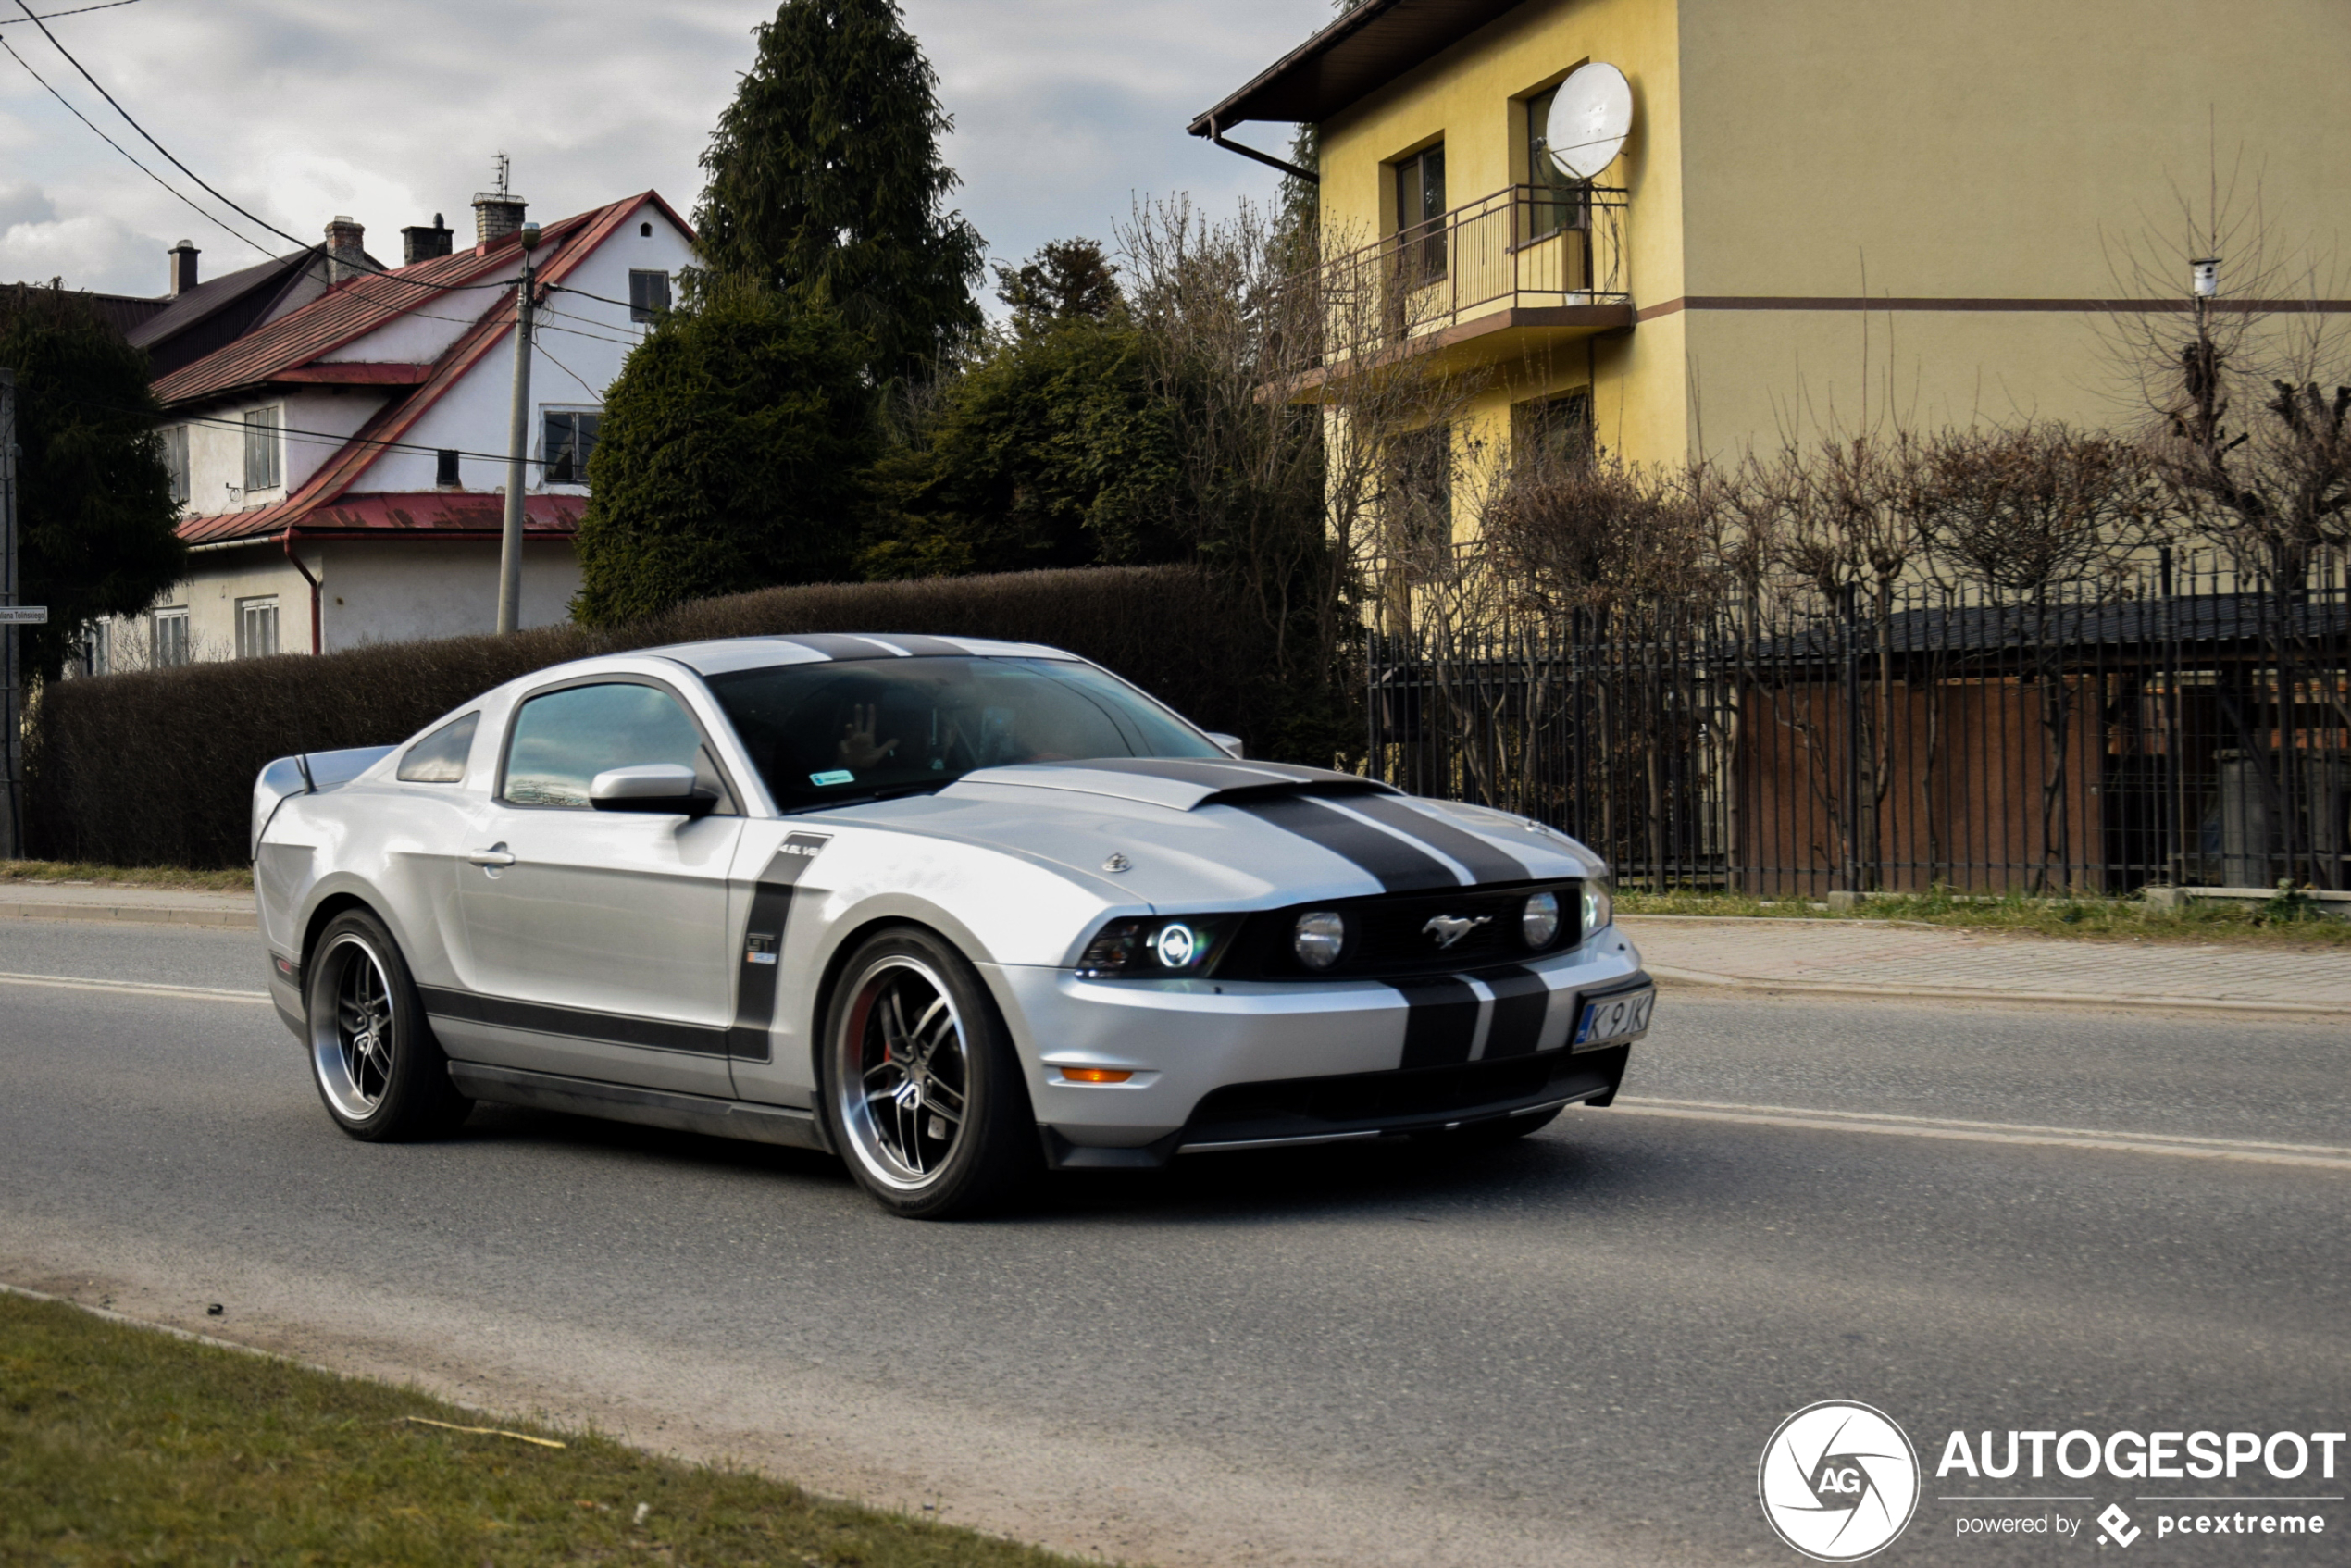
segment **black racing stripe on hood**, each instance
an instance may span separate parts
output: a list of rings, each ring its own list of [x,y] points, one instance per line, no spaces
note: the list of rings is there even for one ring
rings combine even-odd
[[[784,639],[837,661],[860,661],[901,656],[889,649],[864,638],[843,634],[811,633],[788,635]]]
[[[1299,785],[1340,785],[1371,792],[1388,792],[1388,787],[1353,775],[1288,765],[1181,758],[1095,758],[1066,765],[1152,778],[1222,790],[1285,788]]]
[[[1270,798],[1244,798],[1222,803],[1308,840],[1350,861],[1379,881],[1384,890],[1392,893],[1461,888],[1461,878],[1444,863],[1391,834],[1332,809],[1309,796],[1283,795]]]
[[[1406,834],[1465,866],[1478,883],[1526,880],[1534,875],[1529,866],[1476,835],[1420,810],[1399,798],[1391,796],[1368,796],[1349,801],[1347,808]]]

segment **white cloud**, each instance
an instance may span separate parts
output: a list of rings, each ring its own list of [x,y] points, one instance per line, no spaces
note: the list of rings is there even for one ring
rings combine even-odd
[[[701,190],[698,158],[775,0],[404,0],[361,5],[305,0],[143,0],[51,23],[59,37],[160,141],[240,205],[306,243],[337,212],[358,218],[377,255],[397,256],[398,229],[442,213],[465,234],[471,193],[488,183],[493,152],[513,155],[516,184],[544,219],[652,186],[688,211]],[[1183,134],[1183,124],[1328,19],[1328,0],[1192,0],[1178,6],[1116,0],[904,0],[908,20],[940,75],[942,98],[958,124],[946,154],[965,182],[955,199],[1001,259],[1020,258],[1049,239],[1081,233],[1106,240],[1136,194],[1186,191],[1213,206],[1275,189],[1273,173]],[[70,284],[139,293],[159,292],[165,246],[185,232],[203,249],[205,276],[251,263],[260,254],[202,221],[76,122],[13,62],[0,56],[0,148],[18,184],[0,185],[0,279],[64,274]],[[0,28],[24,59],[145,163],[190,188],[105,106],[31,27]],[[291,247],[243,218],[222,215],[274,252]],[[1281,146],[1287,127],[1252,127],[1262,145]]]

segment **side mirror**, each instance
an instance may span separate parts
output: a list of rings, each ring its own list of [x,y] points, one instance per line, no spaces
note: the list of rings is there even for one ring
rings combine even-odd
[[[1245,760],[1244,741],[1238,737],[1220,732],[1205,732],[1210,740],[1221,748],[1233,760]]]
[[[707,815],[717,806],[717,795],[700,783],[693,769],[675,764],[651,764],[611,769],[596,775],[590,785],[591,806],[599,811],[684,815],[694,819]]]

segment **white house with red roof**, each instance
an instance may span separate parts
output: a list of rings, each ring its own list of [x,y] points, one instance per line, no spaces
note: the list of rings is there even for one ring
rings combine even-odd
[[[106,668],[310,651],[494,630],[524,202],[502,193],[476,198],[477,244],[382,271],[367,263],[357,225],[330,231],[328,251],[344,259],[320,296],[155,380],[192,565],[190,576],[143,616],[106,628]],[[657,193],[649,192],[543,226],[533,256],[543,292],[533,343],[522,624],[562,622],[580,579],[571,543],[587,500],[584,467],[606,391],[691,259],[691,230]]]

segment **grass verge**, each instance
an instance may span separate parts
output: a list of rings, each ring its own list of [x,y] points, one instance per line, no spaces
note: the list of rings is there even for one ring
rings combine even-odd
[[[101,1319],[69,1305],[0,1292],[0,1561],[46,1564],[243,1563],[495,1564],[500,1568],[580,1562],[885,1568],[1075,1568],[1076,1560],[949,1526],[827,1500],[751,1474],[658,1459],[605,1438],[491,1419],[388,1385],[341,1377]],[[420,1425],[413,1417],[457,1427],[499,1427],[560,1442],[560,1448]]]
[[[2137,899],[1975,897],[1942,891],[1869,898],[1859,911],[1845,915],[1802,900],[1768,901],[1748,895],[1706,891],[1648,891],[1620,888],[1615,905],[1621,914],[1854,920],[1896,920],[2070,938],[2125,939],[2200,943],[2224,942],[2312,950],[2351,950],[2351,921],[2313,916],[2301,908],[2203,902],[2179,911],[2156,909]]]
[[[252,892],[253,883],[250,869],[198,870],[172,867],[126,867],[68,862],[0,860],[0,884],[88,884],[211,892]]]

